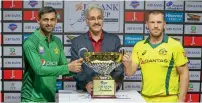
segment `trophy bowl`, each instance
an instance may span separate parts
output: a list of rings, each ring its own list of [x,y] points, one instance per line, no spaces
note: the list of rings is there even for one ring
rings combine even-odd
[[[122,61],[123,53],[121,52],[87,52],[89,51],[85,48],[81,49],[81,51],[86,51],[84,52],[83,53],[84,63],[93,70],[99,74],[94,77],[93,78],[93,91],[91,95],[92,98],[116,98],[115,93],[116,89],[116,85],[115,81],[110,75],[111,72],[116,68],[122,64],[121,59]]]

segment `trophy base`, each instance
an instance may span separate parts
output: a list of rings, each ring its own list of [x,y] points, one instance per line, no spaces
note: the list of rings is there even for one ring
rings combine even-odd
[[[91,98],[96,99],[113,99],[118,98],[114,95],[91,95]]]

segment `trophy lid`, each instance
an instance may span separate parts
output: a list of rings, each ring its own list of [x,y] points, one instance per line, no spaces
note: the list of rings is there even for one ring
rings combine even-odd
[[[84,58],[86,62],[94,62],[92,61],[96,62],[94,61],[107,62],[121,62],[121,60],[123,56],[123,54],[119,52],[85,52],[84,54]]]

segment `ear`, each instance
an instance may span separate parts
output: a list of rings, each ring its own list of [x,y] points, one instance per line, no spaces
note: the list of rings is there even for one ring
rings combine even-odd
[[[40,24],[40,20],[41,19],[37,18],[37,23]]]
[[[88,19],[85,20],[87,25],[88,25]]]
[[[164,20],[164,30],[166,27],[166,22]]]
[[[148,21],[146,21],[146,26],[148,29]]]

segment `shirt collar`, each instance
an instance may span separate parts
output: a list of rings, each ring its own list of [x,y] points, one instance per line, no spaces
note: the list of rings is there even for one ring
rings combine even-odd
[[[88,31],[88,35],[90,39],[90,40],[94,41],[94,39],[92,37],[92,33],[91,35],[90,31]],[[97,41],[103,40],[104,37],[103,32],[102,30],[101,34],[101,38]]]
[[[162,42],[163,42],[167,43],[168,41],[168,35],[167,34],[163,34],[163,38]],[[149,41],[150,37],[148,37],[145,41],[144,43],[149,43]]]
[[[36,29],[34,32],[34,33],[40,40],[41,41],[47,40],[48,42],[48,38],[42,34],[40,33],[39,29]],[[52,32],[50,35],[50,39],[53,40],[54,38]]]

